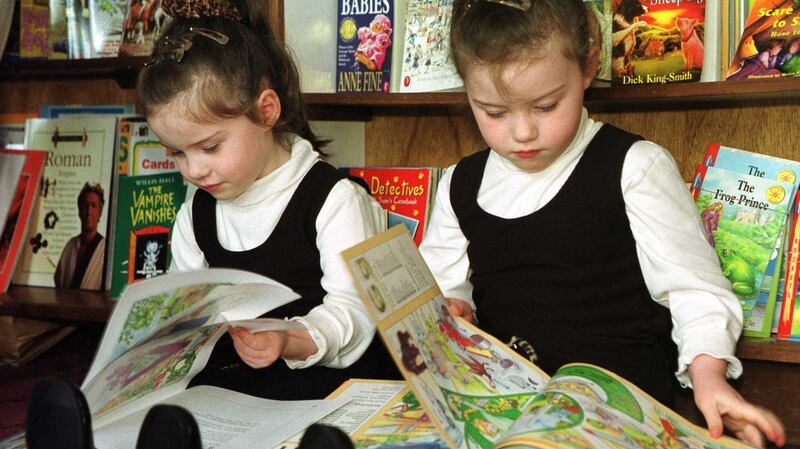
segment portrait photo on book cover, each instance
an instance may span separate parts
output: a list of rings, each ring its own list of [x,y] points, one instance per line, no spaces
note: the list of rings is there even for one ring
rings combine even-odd
[[[59,288],[101,289],[103,280],[105,245],[105,240],[103,235],[99,233],[98,227],[105,203],[104,191],[100,185],[85,183],[78,196],[77,201],[78,213],[81,224],[81,230],[79,234],[71,238],[63,248],[54,276],[55,286]]]

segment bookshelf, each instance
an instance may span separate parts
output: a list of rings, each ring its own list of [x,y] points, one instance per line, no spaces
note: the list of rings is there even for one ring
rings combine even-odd
[[[685,177],[689,179],[709,142],[714,142],[793,159],[800,159],[800,127],[795,119],[800,115],[800,81],[799,77],[771,80],[591,88],[586,93],[587,107],[592,117],[639,134],[669,149]],[[307,94],[306,98],[316,119],[365,121],[366,164],[391,166],[416,165],[447,166],[485,146],[472,118],[463,91],[405,94]],[[138,71],[147,58],[120,58],[78,61],[0,61],[0,113],[34,111],[42,103],[132,103],[136,100],[132,89]],[[738,354],[744,361],[746,374],[738,386],[746,397],[776,411],[786,423],[790,444],[800,445],[800,410],[792,405],[800,401],[800,388],[795,384],[800,375],[800,342],[744,339],[739,342]],[[13,287],[8,293],[0,295],[0,315],[14,315],[46,319],[104,322],[110,314],[114,304],[107,293],[30,287]],[[266,0],[278,17],[282,17],[282,0]],[[678,407],[687,416],[692,416],[691,411]]]

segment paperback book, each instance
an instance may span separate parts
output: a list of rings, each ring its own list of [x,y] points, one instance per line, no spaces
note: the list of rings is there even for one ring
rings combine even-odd
[[[622,0],[613,2],[611,45],[612,50],[611,79],[613,85],[659,84],[700,81],[703,73],[708,43],[706,37],[706,0],[685,0],[678,3],[653,0]],[[715,73],[717,68],[708,68]]]
[[[402,58],[401,81],[397,91],[404,92],[423,92],[463,88],[463,83],[456,71],[449,49],[449,29],[453,11],[452,0],[408,0],[406,16]]]
[[[708,241],[718,255],[724,275],[731,281],[733,291],[739,299],[743,309],[744,335],[766,337],[770,334],[779,283],[780,273],[775,269],[781,265],[785,231],[793,200],[794,185],[702,164],[697,167],[693,180],[692,192],[702,219]]]
[[[800,74],[800,9],[794,0],[749,0],[744,4],[750,9],[745,12],[745,19],[736,50],[731,59],[726,79],[733,80],[775,78]]]
[[[114,220],[113,245],[110,256],[111,270],[111,298],[118,298],[126,286],[143,279],[148,279],[167,272],[170,261],[171,231],[179,208],[185,198],[187,188],[179,172],[162,174],[137,176],[123,176],[119,178],[116,201],[112,206],[116,209],[116,215]]]
[[[169,18],[161,7],[161,0],[126,0],[121,40],[118,52],[119,56],[150,56],[153,46],[158,35],[168,22]]]
[[[370,193],[387,212],[387,223],[389,227],[403,223],[417,245],[421,243],[427,224],[438,180],[439,169],[430,167],[351,167],[342,169],[351,179],[355,180],[367,188]]]
[[[85,116],[53,119],[29,119],[26,123],[25,147],[47,151],[47,161],[39,187],[37,205],[34,210],[30,229],[13,282],[17,284],[53,287],[102,289],[108,227],[107,204],[111,190],[116,122],[114,117]]]
[[[25,150],[9,150],[0,148],[0,232],[0,293],[5,292],[8,287],[24,244],[36,198],[39,184],[45,164],[46,153],[41,151]]]
[[[20,3],[19,40],[20,44],[19,54],[21,58],[47,58],[49,51],[48,31],[49,19],[49,6],[47,0],[21,0]]]
[[[447,303],[409,234],[402,226],[398,226],[342,252],[366,306],[390,352],[422,407],[448,448],[502,448],[535,447],[560,448],[588,447],[609,448],[628,447],[667,447],[743,448],[748,446],[727,437],[712,439],[704,429],[690,423],[622,378],[604,369],[586,364],[566,364],[551,377],[500,341],[460,318],[448,314]]]
[[[795,189],[794,198],[798,195],[798,182],[800,182],[800,162],[747,151],[717,144],[711,144],[707,150],[704,159],[704,164],[756,176],[793,184]],[[779,281],[773,326],[773,330],[779,334],[779,338],[789,338],[793,311],[796,303],[798,271],[800,268],[797,263],[799,247],[792,244],[797,229],[800,224],[797,220],[797,208],[793,207],[788,221],[784,249],[781,255],[783,262],[782,266],[777,266]],[[778,254],[773,254],[773,260],[777,259]]]
[[[144,117],[123,117],[119,123],[118,152],[119,161],[118,168],[119,175],[129,175],[136,176],[178,172],[177,164],[172,154],[160,141],[152,130]]]
[[[394,0],[387,0],[379,2],[355,2],[348,0],[338,0],[338,25],[336,59],[336,92],[358,93],[377,92],[389,92],[392,68],[392,55],[394,48]]]

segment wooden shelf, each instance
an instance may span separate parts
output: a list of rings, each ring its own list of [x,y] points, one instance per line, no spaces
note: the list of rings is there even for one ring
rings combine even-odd
[[[139,71],[148,59],[147,57],[121,57],[117,58],[107,58],[72,60],[22,59],[8,59],[0,61],[0,80],[27,80],[34,79],[47,80],[70,79],[86,79],[109,78],[114,79],[121,87],[126,89],[133,88]]]
[[[737,349],[737,356],[744,360],[754,360],[800,364],[800,341],[780,340],[774,337],[766,338],[757,338],[741,337]]]
[[[625,108],[639,105],[662,106],[666,103],[678,103],[737,102],[764,99],[800,98],[800,77],[787,77],[780,79],[758,79],[754,80],[669,84],[659,84],[613,87],[592,87],[586,93],[586,104],[591,108]],[[8,59],[0,61],[0,80],[16,80],[39,79],[43,80],[113,78],[124,88],[134,88],[136,75],[146,61],[147,57],[121,57],[82,60]],[[442,106],[465,105],[468,99],[463,91],[445,91],[441,92],[411,93],[335,94],[305,94],[308,104],[319,106],[356,106],[379,107],[416,106]]]
[[[0,315],[10,315],[28,318],[73,321],[105,322],[109,318],[115,302],[110,299],[108,292],[83,290],[61,289],[42,287],[34,287],[12,286],[7,293],[0,294]]]

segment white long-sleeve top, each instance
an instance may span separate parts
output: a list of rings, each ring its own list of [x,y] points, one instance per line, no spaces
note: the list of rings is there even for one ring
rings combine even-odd
[[[742,329],[742,309],[727,280],[722,273],[717,256],[705,238],[700,219],[692,198],[671,155],[662,147],[648,141],[638,141],[631,148],[625,158],[621,179],[622,192],[643,275],[652,299],[670,310],[673,326],[671,335],[679,351],[677,378],[685,386],[691,386],[686,369],[697,355],[705,354],[728,361],[728,377],[738,377],[742,370],[741,362],[734,356],[736,344]],[[573,141],[561,157],[545,170],[535,173],[524,172],[494,151],[490,152],[477,198],[479,206],[490,214],[504,218],[517,218],[531,214],[547,204],[561,189],[602,124],[589,118],[584,108],[581,125]],[[452,165],[444,173],[439,184],[428,228],[420,249],[445,297],[467,300],[474,306],[466,239],[460,228],[450,200]]]
[[[371,342],[375,329],[365,308],[358,295],[350,274],[341,255],[342,251],[386,229],[385,213],[378,203],[361,187],[347,180],[341,180],[334,185],[316,219],[316,244],[320,254],[320,263],[323,274],[321,285],[326,292],[323,303],[304,316],[289,318],[304,324],[318,348],[318,352],[304,361],[286,360],[287,365],[293,368],[301,368],[317,364],[338,368],[346,367],[357,361]],[[235,199],[216,202],[217,239],[224,248],[231,251],[245,251],[259,246],[270,236],[299,184],[314,163],[320,159],[307,140],[298,137],[293,141],[290,160],[273,172],[260,179]],[[190,271],[208,268],[208,264],[195,239],[192,221],[192,195],[182,206],[177,215],[172,238],[172,271]]]

